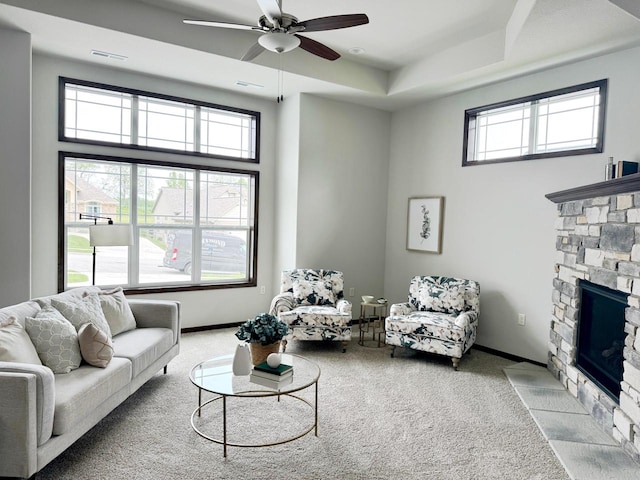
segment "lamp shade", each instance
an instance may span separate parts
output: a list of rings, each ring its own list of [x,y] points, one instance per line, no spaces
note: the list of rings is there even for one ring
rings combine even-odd
[[[105,225],[93,225],[89,227],[89,242],[91,246],[127,246],[133,244],[133,230],[131,225],[125,224],[118,225],[112,224]]]

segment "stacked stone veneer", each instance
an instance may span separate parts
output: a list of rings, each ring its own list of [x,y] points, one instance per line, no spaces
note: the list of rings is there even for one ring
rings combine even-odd
[[[556,225],[558,231],[557,242],[556,276],[553,282],[553,312],[550,335],[548,368],[580,402],[609,434],[622,445],[627,452],[640,462],[640,337],[640,228],[640,192],[566,202],[558,205],[559,216]],[[577,327],[579,319],[579,278],[629,294],[625,325],[624,371],[619,405],[602,391],[576,368]]]

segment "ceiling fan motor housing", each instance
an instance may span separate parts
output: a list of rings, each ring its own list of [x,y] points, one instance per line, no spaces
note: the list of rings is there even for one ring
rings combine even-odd
[[[258,41],[261,46],[268,50],[278,53],[283,53],[291,51],[300,45],[300,39],[294,35],[280,32],[269,32],[271,33],[266,33],[259,37]]]

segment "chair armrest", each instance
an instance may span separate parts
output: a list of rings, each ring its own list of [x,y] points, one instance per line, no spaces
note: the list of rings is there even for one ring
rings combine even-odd
[[[337,310],[341,313],[347,313],[351,314],[352,312],[352,303],[349,301],[345,299],[339,299],[336,305]]]
[[[402,303],[392,304],[389,311],[389,316],[395,316],[406,315],[411,313],[417,309],[409,302]]]
[[[179,343],[179,337],[181,325],[180,310],[180,303],[176,301],[154,300],[133,299],[128,302],[134,316],[138,328],[167,328],[173,330],[174,340],[174,344]]]
[[[0,420],[0,424],[4,425],[7,419],[2,418],[6,415],[13,415],[11,411],[19,411],[26,413],[17,403],[22,402],[33,402],[35,407],[33,413],[29,412],[28,418],[20,418],[21,422],[30,424],[35,437],[36,445],[40,445],[47,441],[52,435],[54,411],[55,407],[55,381],[53,372],[47,366],[13,362],[0,362],[0,390],[4,395],[8,394],[7,403],[0,402]],[[35,389],[29,394],[34,396],[25,400],[23,396],[26,392],[21,385],[24,381],[18,378],[34,377]],[[3,443],[6,439],[0,437],[0,447],[5,447]],[[11,392],[14,386],[18,390],[14,397]],[[16,422],[16,418],[11,418],[10,423]]]
[[[462,328],[466,328],[477,325],[478,314],[473,311],[467,311],[469,312],[464,312],[460,314],[456,317],[455,324]]]
[[[272,300],[270,307],[269,313],[274,316],[278,317],[280,313],[292,310],[297,306],[294,300],[292,292],[285,292],[275,296]]]

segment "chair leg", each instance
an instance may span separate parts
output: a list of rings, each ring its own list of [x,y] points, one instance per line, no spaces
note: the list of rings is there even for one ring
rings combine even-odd
[[[350,342],[344,341],[342,343],[343,350],[341,351],[344,353],[346,352],[346,348],[349,343]]]
[[[282,348],[282,353],[285,353],[286,349],[286,348],[288,341],[283,339],[281,342]]]
[[[168,367],[169,366],[165,365],[163,371],[163,372],[166,376],[168,368]]]
[[[392,347],[391,354],[392,359],[394,356],[395,351],[396,347],[396,345],[393,345]]]
[[[458,371],[458,368],[460,360],[459,358],[454,358],[456,357],[452,358],[453,367],[455,371]]]

